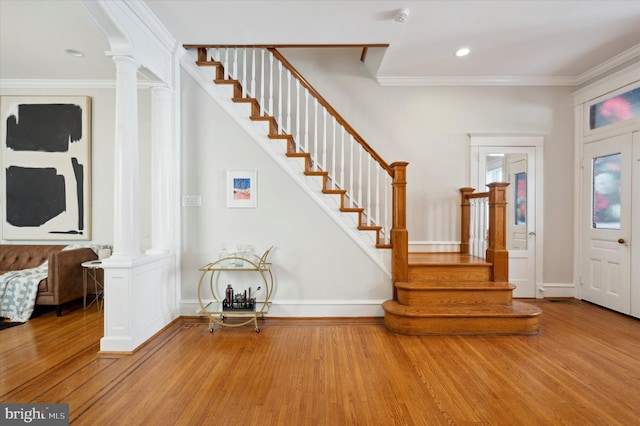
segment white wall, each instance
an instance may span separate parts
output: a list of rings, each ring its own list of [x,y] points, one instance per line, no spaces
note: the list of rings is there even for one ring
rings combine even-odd
[[[234,249],[237,244],[249,244],[259,253],[272,245],[276,247],[269,259],[273,262],[277,286],[273,297],[274,305],[270,314],[280,316],[355,316],[382,315],[381,302],[391,298],[391,285],[388,277],[313,201],[257,144],[187,73],[182,77],[182,164],[183,172],[182,195],[201,195],[201,207],[182,207],[182,315],[193,315],[197,307],[197,287],[200,276],[198,268],[217,259],[222,242]],[[257,170],[258,190],[257,209],[232,209],[226,207],[226,170]],[[238,291],[254,284],[231,282]]]
[[[410,242],[425,241],[459,241],[458,211],[460,187],[469,185],[469,142],[467,134],[477,132],[499,132],[508,133],[527,132],[544,133],[544,198],[545,211],[544,272],[543,281],[547,283],[572,283],[573,119],[572,88],[566,87],[380,87],[370,76],[361,61],[359,49],[285,49],[283,54],[322,95],[387,162],[409,161],[407,191],[408,209],[407,219]]]
[[[54,81],[50,87],[35,88],[25,79],[24,88],[0,88],[0,95],[34,95],[43,96],[50,95],[87,96],[91,97],[91,130],[91,145],[92,161],[91,186],[92,190],[91,205],[92,232],[90,242],[112,245],[113,241],[113,178],[114,156],[113,146],[115,138],[115,89],[109,88],[81,87],[80,83],[74,81],[74,87],[57,87]],[[140,180],[141,194],[141,246],[143,250],[150,247],[150,184],[150,164],[143,159],[149,159],[150,139],[150,89],[143,88],[138,91],[139,100],[140,142],[141,174]],[[84,244],[84,241],[62,241],[58,243]]]

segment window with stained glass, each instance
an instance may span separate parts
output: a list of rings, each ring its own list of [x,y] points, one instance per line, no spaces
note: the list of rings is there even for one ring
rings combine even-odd
[[[589,117],[589,129],[592,130],[616,123],[639,117],[640,117],[640,87],[628,91],[601,101],[590,106]]]

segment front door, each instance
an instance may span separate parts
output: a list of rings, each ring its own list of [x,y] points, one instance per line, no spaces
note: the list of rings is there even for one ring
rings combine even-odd
[[[480,167],[479,186],[486,189],[485,185],[494,182],[510,182],[507,192],[507,249],[509,253],[509,282],[516,286],[512,296],[519,298],[536,298],[535,236],[536,226],[536,186],[535,165],[536,157],[535,148],[529,147],[480,147],[479,152]]]
[[[584,148],[582,179],[583,192],[581,214],[581,225],[583,233],[582,256],[582,281],[581,294],[583,299],[626,314],[630,314],[631,304],[631,255],[630,240],[631,236],[632,156],[632,134],[628,133],[586,144]]]

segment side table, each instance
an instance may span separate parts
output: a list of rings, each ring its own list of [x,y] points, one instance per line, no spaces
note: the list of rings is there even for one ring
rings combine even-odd
[[[95,302],[98,307],[98,311],[102,312],[102,306],[100,298],[104,296],[104,284],[98,275],[99,271],[103,268],[100,260],[83,262],[81,265],[83,269],[83,297],[84,309],[86,309]],[[94,297],[87,306],[87,286],[89,280],[93,280],[94,290]]]

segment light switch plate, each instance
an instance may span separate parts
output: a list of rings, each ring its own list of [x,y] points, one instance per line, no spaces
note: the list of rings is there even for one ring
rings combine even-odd
[[[182,206],[189,207],[200,207],[201,205],[201,195],[184,195],[182,198]]]

